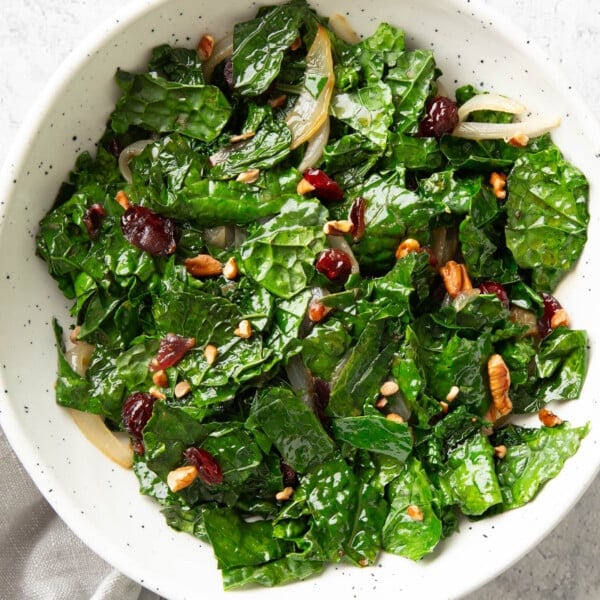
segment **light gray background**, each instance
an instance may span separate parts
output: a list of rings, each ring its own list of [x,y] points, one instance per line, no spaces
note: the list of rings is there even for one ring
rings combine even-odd
[[[0,430],[0,598],[8,600],[24,600],[28,598],[85,599],[112,583],[110,567],[88,550],[70,533],[45,502],[18,463]],[[0,165],[4,160],[20,124],[50,76],[62,60],[87,32],[130,0],[0,0]],[[492,582],[468,596],[466,600],[535,600],[561,599],[590,600],[600,598],[600,518],[600,479],[597,479],[568,516],[541,544],[517,564]],[[506,15],[564,71],[595,113],[600,107],[600,2],[596,0],[547,0],[543,2],[522,0],[484,0]],[[49,553],[63,555],[63,565],[44,578],[39,577]],[[137,597],[136,586],[127,588],[121,581],[110,597],[116,599]],[[14,577],[25,580],[15,587]],[[8,555],[9,550],[18,546],[19,551]],[[13,510],[18,503],[20,511]]]

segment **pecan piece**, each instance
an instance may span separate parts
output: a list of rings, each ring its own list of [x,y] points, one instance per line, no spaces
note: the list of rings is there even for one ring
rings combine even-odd
[[[177,468],[169,472],[167,476],[167,484],[174,493],[191,485],[198,475],[198,471],[196,467],[191,465],[185,465]]]
[[[223,269],[221,262],[207,254],[200,254],[191,258],[185,259],[184,264],[188,273],[195,277],[206,277],[220,275]]]
[[[491,422],[495,422],[499,418],[511,412],[512,408],[512,402],[508,394],[511,382],[510,377],[510,372],[501,355],[499,354],[493,354],[488,360],[487,367],[490,390],[492,397],[492,403],[486,416]]]
[[[439,271],[447,291],[452,298],[455,298],[460,292],[473,289],[473,287],[465,265],[451,260],[441,267]]]
[[[412,252],[419,251],[421,247],[419,241],[412,238],[408,238],[400,243],[395,252],[396,259],[400,259]]]
[[[562,419],[554,413],[546,408],[539,409],[538,416],[539,420],[547,427],[554,427],[563,423]]]

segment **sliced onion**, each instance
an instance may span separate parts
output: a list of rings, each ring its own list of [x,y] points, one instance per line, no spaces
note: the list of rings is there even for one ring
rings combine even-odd
[[[128,183],[132,183],[132,174],[129,165],[130,162],[133,157],[140,155],[147,145],[155,141],[151,139],[143,139],[135,142],[124,148],[119,155],[118,162],[120,171],[123,177]]]
[[[133,452],[130,443],[119,439],[105,424],[103,419],[100,415],[84,412],[74,409],[68,409],[75,423],[86,438],[91,443],[109,458],[124,468],[131,468],[133,461]],[[95,346],[83,341],[76,341],[73,346],[64,354],[72,368],[83,377],[87,371]]]
[[[329,235],[327,239],[328,246],[331,248],[337,249],[342,251],[348,255],[350,259],[352,267],[351,269],[351,273],[356,274],[360,273],[360,266],[349,244],[343,236],[333,236]]]
[[[524,135],[530,138],[539,136],[559,126],[561,120],[559,116],[553,115],[541,115],[518,122],[507,124],[500,123],[468,122],[463,122],[459,123],[452,133],[453,136],[462,138],[475,140],[496,139],[503,139],[507,141],[519,135]]]
[[[527,327],[526,335],[534,335],[538,331],[537,318],[534,312],[514,305],[510,309],[511,320],[517,324]]]
[[[330,39],[324,27],[319,26],[315,39],[308,51],[306,59],[307,65],[305,73],[305,80],[309,78],[313,79],[326,78],[326,82],[316,100],[305,86],[297,98],[293,108],[286,117],[286,122],[292,133],[291,149],[296,148],[314,136],[327,118],[335,80],[333,69],[333,64]]]
[[[497,111],[515,114],[523,114],[526,110],[526,106],[515,100],[498,94],[488,93],[477,94],[468,100],[458,108],[458,113],[459,121],[464,121],[471,112],[482,110],[488,110]]]
[[[324,149],[328,142],[330,131],[330,119],[328,116],[321,126],[315,134],[308,142],[303,159],[298,168],[299,172],[303,173],[306,169],[315,167],[319,162],[323,154]]]
[[[335,33],[337,37],[350,44],[356,44],[360,42],[360,38],[356,32],[352,29],[345,16],[337,13],[330,17],[328,23],[331,30]]]
[[[103,418],[99,415],[80,411],[73,409],[68,409],[75,423],[86,438],[92,444],[109,458],[124,468],[131,468],[133,461],[133,451],[129,442],[125,442],[117,437],[105,424]]]
[[[432,230],[431,237],[431,248],[439,266],[445,265],[450,260],[454,258],[458,249],[458,233],[456,227],[437,227]]]
[[[204,78],[207,83],[210,82],[213,72],[216,66],[225,60],[231,57],[233,53],[233,35],[231,34],[219,40],[214,47],[211,56],[204,62],[202,66]]]
[[[73,370],[84,378],[91,359],[95,347],[93,345],[83,341],[76,341],[72,347],[65,352],[65,357]]]
[[[299,338],[301,339],[307,336],[313,328],[315,323],[310,318],[310,310],[311,306],[319,302],[323,298],[329,294],[329,292],[326,288],[318,287],[313,287],[311,291],[312,293],[311,297],[307,305],[307,309],[304,317],[299,329]]]
[[[301,398],[306,405],[314,411],[315,405],[315,395],[312,375],[305,366],[300,356],[296,355],[289,360],[286,366],[286,373],[292,388],[296,391],[300,393]]]
[[[229,231],[231,228],[224,225],[205,229],[202,232],[202,238],[205,244],[218,248],[223,249],[229,245],[229,241],[233,234]]]
[[[477,288],[473,288],[471,289],[465,290],[458,293],[452,301],[452,305],[457,312],[460,311],[477,297],[482,292]]]

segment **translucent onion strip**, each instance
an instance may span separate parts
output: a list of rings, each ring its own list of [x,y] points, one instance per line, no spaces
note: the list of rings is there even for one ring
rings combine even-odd
[[[121,152],[118,159],[118,165],[122,176],[128,183],[132,183],[132,174],[129,165],[130,162],[133,157],[140,155],[147,145],[155,141],[151,139],[143,139],[135,142],[124,148]]]
[[[208,83],[216,66],[225,60],[231,57],[233,53],[233,35],[231,34],[217,41],[214,47],[211,56],[203,63],[202,68],[205,81]]]
[[[508,124],[498,123],[470,122],[463,122],[459,123],[452,133],[453,136],[462,138],[475,140],[496,139],[503,139],[507,141],[519,135],[524,135],[530,138],[539,136],[559,126],[561,120],[559,116],[553,115],[541,115],[518,122]]]
[[[308,142],[303,159],[298,168],[301,174],[302,173],[309,168],[315,167],[321,159],[324,149],[328,142],[330,131],[330,119],[328,116],[319,129],[315,134]]]
[[[75,423],[86,438],[92,444],[109,458],[124,468],[131,468],[133,463],[133,452],[130,443],[119,439],[105,424],[103,418],[99,415],[80,411],[73,409],[68,409]]]
[[[467,118],[469,114],[475,111],[484,110],[498,111],[520,115],[526,112],[526,106],[515,100],[498,94],[487,93],[477,94],[461,105],[458,109],[458,113],[459,121],[463,121]]]
[[[67,409],[76,425],[88,441],[114,462],[125,468],[131,468],[133,463],[133,451],[129,442],[119,439],[106,425],[103,418],[99,415],[80,411],[75,409]],[[82,341],[76,341],[73,346],[66,353],[66,358],[73,369],[83,377],[87,371],[95,346]]]
[[[356,44],[360,42],[360,38],[356,32],[352,28],[345,17],[338,13],[330,17],[328,24],[331,29],[336,35],[337,37],[350,44]]]
[[[287,115],[286,122],[292,133],[291,149],[296,148],[314,136],[327,118],[335,80],[334,76],[330,37],[324,27],[319,26],[314,40],[308,51],[306,59],[307,65],[305,73],[305,80],[317,81],[325,78],[325,84],[316,99],[305,86],[297,98],[293,108]]]

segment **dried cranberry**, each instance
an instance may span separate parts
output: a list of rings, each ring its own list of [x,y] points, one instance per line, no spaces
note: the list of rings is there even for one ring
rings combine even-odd
[[[195,338],[188,338],[172,333],[168,333],[165,337],[161,339],[159,348],[156,357],[151,360],[150,367],[150,371],[158,371],[172,366],[178,363],[184,357],[187,352],[195,346]]]
[[[89,235],[93,240],[98,236],[101,226],[103,220],[106,215],[106,211],[102,205],[96,203],[87,208],[84,215],[83,220]]]
[[[141,455],[144,455],[144,449],[142,433],[145,426],[152,415],[153,406],[156,399],[148,393],[144,392],[135,392],[126,399],[122,407],[122,419],[124,427],[133,439],[133,447],[135,452]]]
[[[207,450],[193,446],[186,449],[183,453],[184,457],[187,462],[198,470],[198,475],[203,482],[210,485],[219,484],[223,482],[224,477],[221,467],[215,458]]]
[[[320,169],[308,168],[303,174],[303,178],[314,187],[313,194],[321,200],[339,201],[343,199],[343,192],[340,186],[332,179]]]
[[[439,139],[442,135],[453,131],[458,123],[458,111],[456,103],[447,97],[439,96],[429,100],[426,104],[426,113],[424,118],[419,125],[419,135],[422,137],[434,137]]]
[[[121,226],[124,237],[133,245],[155,256],[165,256],[173,253],[176,249],[175,234],[175,226],[173,220],[160,215],[148,208],[138,205],[130,205],[122,216],[121,221]]]
[[[487,294],[495,294],[505,307],[509,309],[510,301],[508,295],[503,285],[497,282],[488,281],[480,284],[478,287],[482,293]]]
[[[292,467],[281,461],[280,463],[280,467],[282,475],[283,485],[285,487],[291,486],[292,487],[296,487],[298,483],[298,479],[296,471]]]
[[[320,253],[315,265],[316,269],[321,273],[327,277],[330,281],[338,283],[344,283],[348,278],[351,272],[352,264],[349,255],[338,249],[327,249]]]
[[[556,312],[563,308],[556,298],[550,294],[546,293],[541,293],[544,306],[544,314],[538,321],[538,331],[542,338],[547,336],[552,330],[551,324],[552,318]]]
[[[354,242],[359,240],[364,236],[366,225],[365,221],[366,201],[363,197],[358,197],[353,202],[350,209],[349,217],[354,227],[353,236]]]

